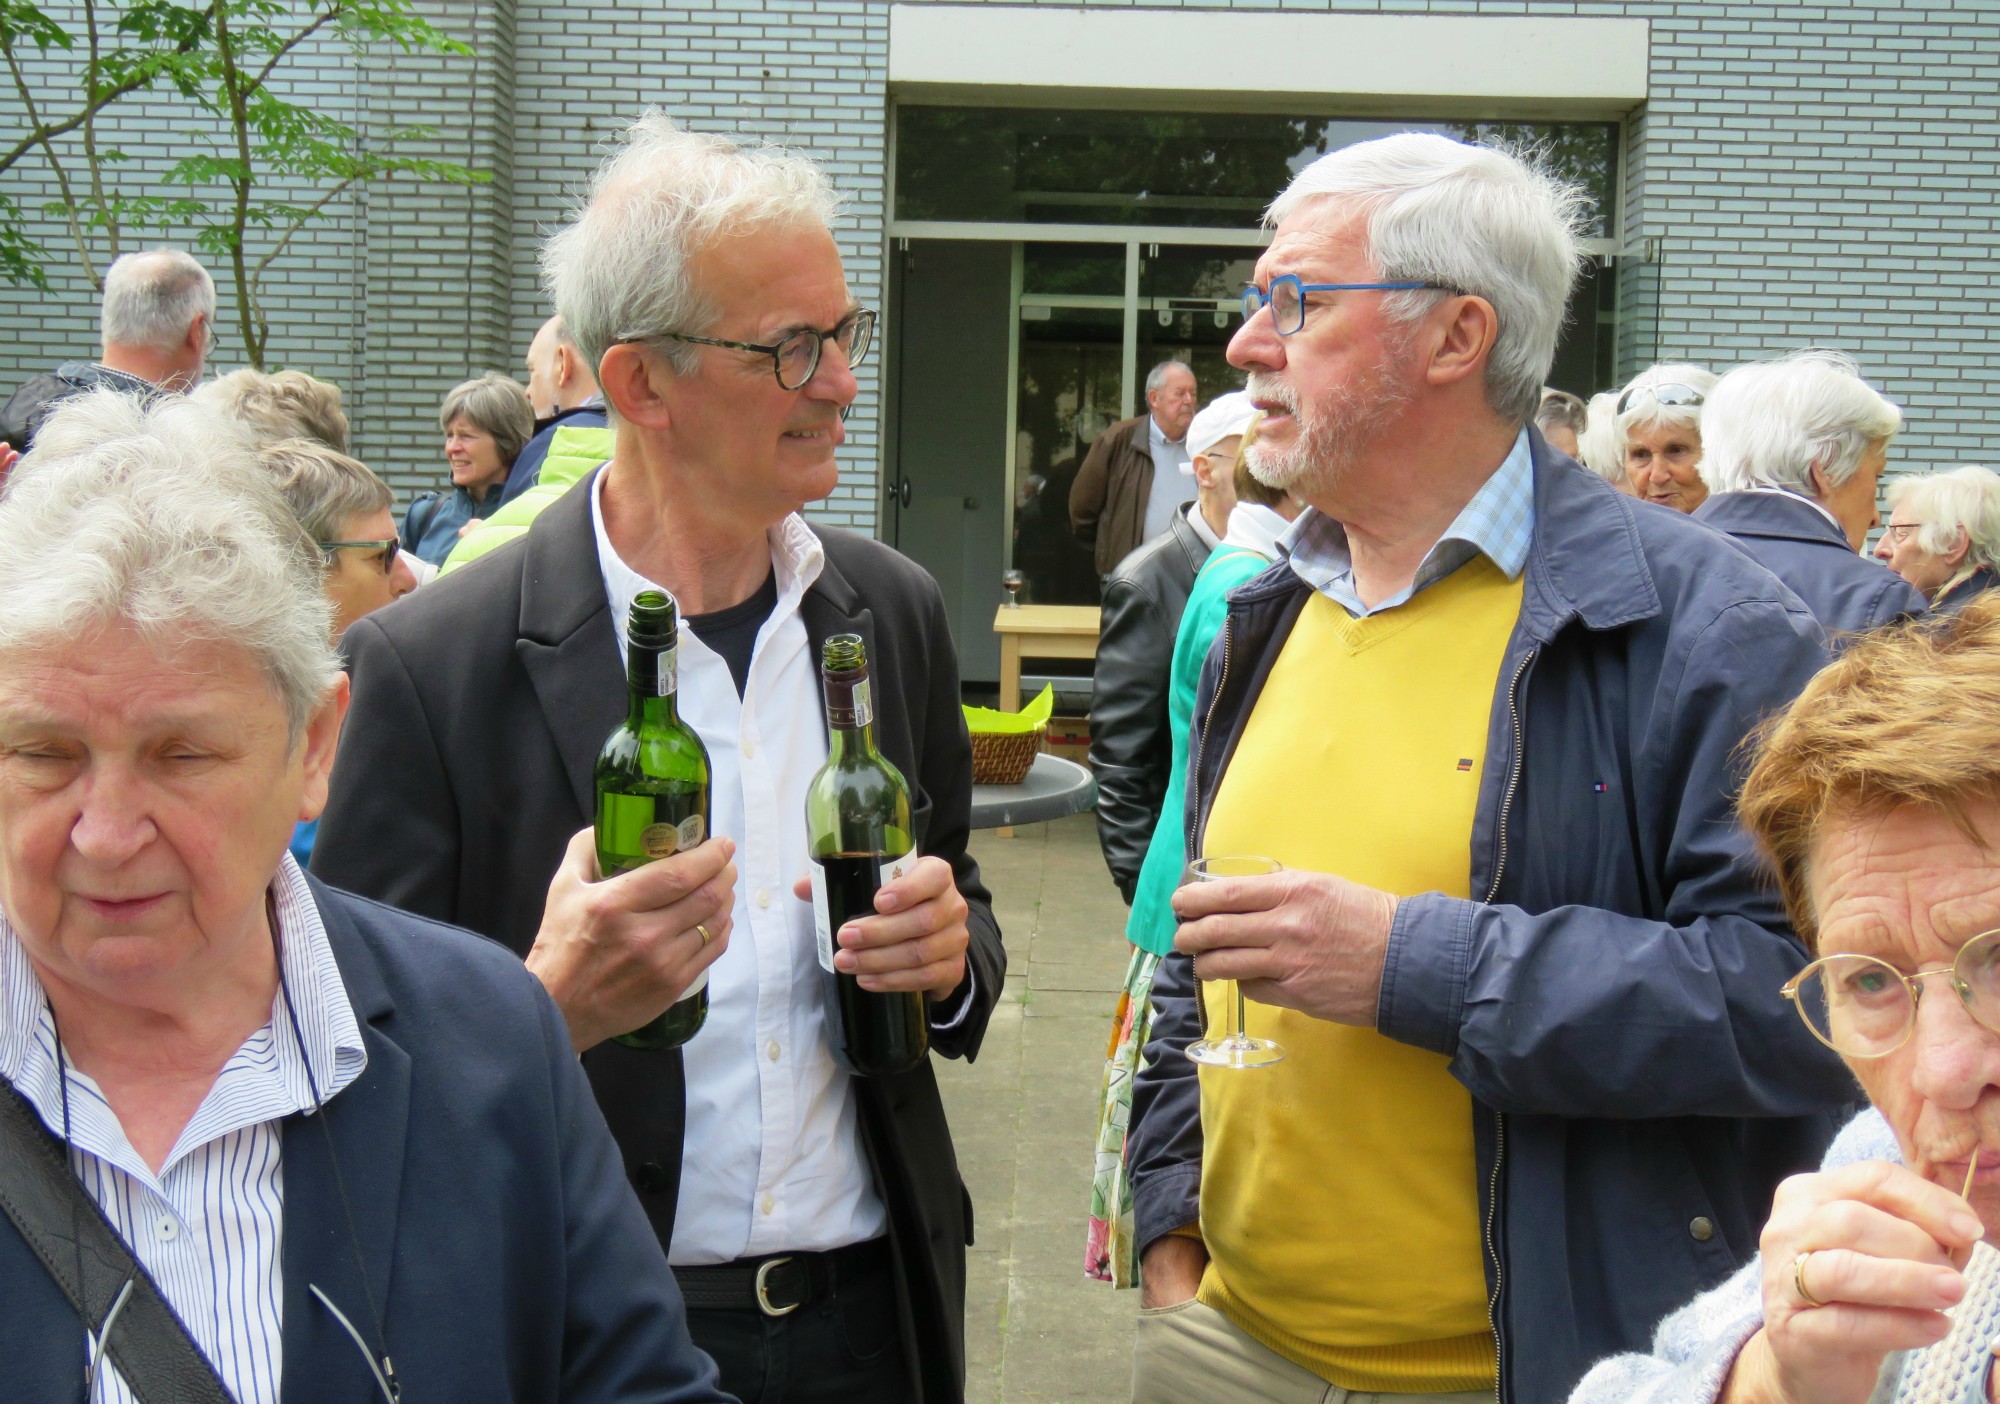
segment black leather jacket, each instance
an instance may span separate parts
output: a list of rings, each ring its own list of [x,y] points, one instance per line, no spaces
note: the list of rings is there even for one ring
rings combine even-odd
[[[1116,565],[1104,588],[1091,711],[1089,757],[1098,787],[1097,828],[1108,868],[1128,905],[1160,813],[1171,758],[1168,701],[1172,654],[1180,620],[1198,573],[1211,551],[1183,511],[1175,513],[1170,530],[1142,544]]]

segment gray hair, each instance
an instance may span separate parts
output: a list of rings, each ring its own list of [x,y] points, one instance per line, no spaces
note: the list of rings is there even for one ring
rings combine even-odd
[[[1565,427],[1580,437],[1588,424],[1588,412],[1585,402],[1576,395],[1553,388],[1545,388],[1535,414],[1535,424],[1545,432],[1552,427]]]
[[[683,131],[661,110],[653,107],[634,122],[592,178],[589,197],[568,225],[547,240],[541,254],[542,285],[595,375],[608,348],[621,341],[706,329],[715,314],[713,300],[690,277],[695,256],[724,236],[765,227],[830,226],[838,213],[839,199],[815,163],[775,146],[744,147],[724,136]],[[668,342],[658,349],[679,374],[694,369],[695,347]]]
[[[347,529],[346,524],[357,515],[390,509],[395,498],[387,485],[365,465],[316,441],[296,438],[262,446],[257,458],[283,495],[294,516],[315,544],[341,539]]]
[[[1144,382],[1145,392],[1149,395],[1163,386],[1171,370],[1178,368],[1187,372],[1192,379],[1195,373],[1185,361],[1169,360],[1159,363],[1150,370]]]
[[[123,255],[114,261],[105,274],[100,326],[104,344],[172,351],[184,342],[197,316],[206,316],[212,325],[217,302],[214,284],[208,271],[190,255],[167,247]]]
[[[350,452],[350,425],[342,407],[342,395],[338,386],[294,369],[268,373],[245,367],[204,382],[191,393],[190,398],[236,420],[255,444],[260,446],[293,439],[311,439],[343,454]]]
[[[1669,405],[1660,403],[1651,391],[1673,385],[1683,385],[1699,394],[1705,402],[1717,383],[1718,376],[1702,367],[1687,363],[1653,365],[1635,375],[1620,394],[1632,396],[1625,411],[1616,417],[1622,457],[1625,438],[1631,429],[1661,425],[1702,434],[1703,404]]]
[[[1578,458],[1591,472],[1615,485],[1623,486],[1627,481],[1623,436],[1615,409],[1617,393],[1607,391],[1595,395],[1588,401],[1585,426],[1578,434]]]
[[[475,428],[494,437],[501,463],[510,468],[534,432],[534,413],[525,388],[510,377],[497,372],[490,372],[456,386],[446,395],[439,412],[439,427],[448,432],[453,421],[462,417],[470,421]]]
[[[1559,177],[1529,156],[1461,143],[1437,134],[1407,132],[1355,144],[1323,156],[1302,171],[1272,204],[1265,219],[1273,228],[1309,202],[1329,199],[1365,218],[1368,254],[1383,281],[1418,281],[1481,297],[1493,306],[1499,328],[1486,370],[1486,400],[1495,413],[1520,423],[1532,418],[1553,360],[1569,294],[1582,261],[1579,233],[1588,198],[1582,187]],[[1413,289],[1384,297],[1384,316],[1406,325],[1417,321],[1449,293]]]
[[[1916,536],[1917,547],[1928,554],[1941,555],[1952,549],[1962,529],[1969,543],[1965,566],[2000,570],[2000,473],[1981,465],[1966,465],[1948,471],[1900,476],[1889,483],[1886,496],[1892,511],[1905,507],[1920,524]]]
[[[1836,351],[1809,349],[1775,360],[1739,366],[1722,376],[1708,397],[1702,422],[1703,452],[1699,471],[1712,490],[1723,492],[1771,486],[1818,497],[1811,473],[1818,468],[1832,488],[1848,482],[1869,450],[1888,441],[1901,428],[1901,411],[1864,381],[1853,359]]]
[[[324,596],[321,557],[238,432],[201,408],[175,399],[149,405],[107,388],[66,399],[53,413],[0,496],[0,656],[51,649],[120,620],[161,644],[199,640],[240,647],[250,653],[287,714],[293,746],[341,672],[331,644],[332,608]]]

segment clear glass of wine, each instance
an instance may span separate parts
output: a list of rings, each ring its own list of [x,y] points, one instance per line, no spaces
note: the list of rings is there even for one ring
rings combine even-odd
[[[1019,594],[1025,584],[1025,576],[1023,571],[1011,568],[1003,572],[1001,582],[1007,593],[1006,608],[1019,608]]]
[[[1226,1010],[1234,1010],[1234,1022],[1219,1039],[1212,1034],[1186,1047],[1187,1058],[1204,1066],[1240,1069],[1267,1067],[1284,1059],[1287,1050],[1273,1040],[1253,1037],[1247,1033],[1245,1002],[1239,982],[1229,981],[1223,1002]],[[1273,875],[1283,871],[1282,864],[1265,857],[1244,855],[1203,858],[1188,864],[1187,882],[1208,882],[1224,879]]]

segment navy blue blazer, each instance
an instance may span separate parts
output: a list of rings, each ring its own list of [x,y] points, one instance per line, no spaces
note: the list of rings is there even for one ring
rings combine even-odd
[[[1830,636],[1861,633],[1893,621],[1923,613],[1927,606],[1922,596],[1886,566],[1858,554],[1840,530],[1805,499],[1786,493],[1744,490],[1711,496],[1693,515],[1694,519],[1722,532],[1799,596]]]
[[[728,1404],[711,1361],[690,1341],[678,1287],[632,1190],[553,1002],[515,956],[482,938],[314,883],[312,888],[366,1046],[366,1071],[325,1106],[323,1128],[305,1115],[283,1122],[283,1404],[364,1404],[379,1397],[360,1351],[308,1287],[316,1284],[370,1338],[373,1334],[355,1249],[383,1315],[387,1348],[408,1399],[553,1404]],[[61,1401],[80,1399],[85,1355],[83,1324],[10,1223],[0,1217],[0,1371],[7,1399]],[[351,1239],[333,1181],[335,1161],[354,1217]]]

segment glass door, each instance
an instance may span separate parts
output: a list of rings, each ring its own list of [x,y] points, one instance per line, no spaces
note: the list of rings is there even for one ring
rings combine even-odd
[[[1241,304],[1243,288],[1251,280],[1258,249],[1240,246],[1151,245],[1140,248],[1136,365],[1141,376],[1160,361],[1181,360],[1196,373],[1198,405],[1244,385],[1244,374],[1227,365],[1226,348],[1242,321]]]

